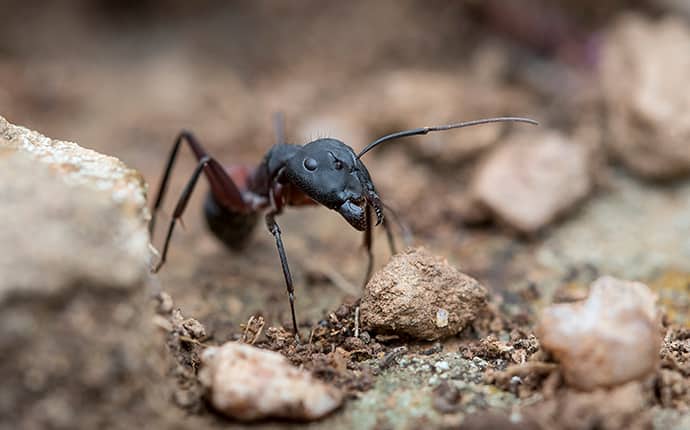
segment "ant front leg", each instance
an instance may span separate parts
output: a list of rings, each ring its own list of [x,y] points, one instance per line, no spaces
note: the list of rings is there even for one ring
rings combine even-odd
[[[394,237],[390,223],[386,217],[385,216],[382,222],[386,235],[390,250],[391,254],[393,255],[397,254],[397,248],[396,246]]]
[[[382,203],[384,209],[388,212],[391,217],[384,217],[382,224],[385,229],[390,249],[392,254],[396,254],[397,252],[394,237],[391,226],[391,218],[398,226],[403,238],[404,246],[408,247],[412,245],[413,239],[411,230],[408,224],[402,220],[395,210],[386,204]]]
[[[370,279],[373,269],[373,261],[374,261],[372,249],[373,239],[373,226],[371,216],[371,210],[368,205],[366,208],[366,218],[367,222],[364,234],[364,247],[367,253],[368,261],[367,269],[363,284],[364,287]],[[391,254],[393,255],[397,254],[397,249],[394,236],[389,219],[387,217],[383,217],[382,222],[386,235]],[[385,209],[393,215],[401,228],[404,238],[405,243],[409,246],[411,242],[411,235],[407,226],[401,221],[397,215],[391,208],[384,204]]]
[[[294,303],[295,299],[293,282],[288,263],[286,254],[282,240],[280,227],[275,220],[275,216],[281,213],[282,209],[282,202],[280,197],[276,198],[276,194],[281,194],[273,190],[280,186],[276,184],[271,189],[270,194],[270,198],[272,205],[272,209],[267,213],[265,217],[267,228],[274,237],[280,260],[289,298],[292,321],[294,334],[298,342],[300,341],[295,311]]]

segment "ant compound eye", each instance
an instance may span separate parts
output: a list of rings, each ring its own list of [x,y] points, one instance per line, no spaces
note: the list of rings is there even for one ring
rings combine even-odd
[[[311,171],[315,171],[318,166],[318,164],[316,160],[312,158],[305,158],[303,162],[304,167],[308,170]]]
[[[343,164],[340,160],[336,160],[334,164],[335,169],[337,170],[341,170],[343,168]]]

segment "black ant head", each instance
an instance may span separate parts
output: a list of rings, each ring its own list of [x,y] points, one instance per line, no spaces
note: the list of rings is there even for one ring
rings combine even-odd
[[[521,122],[537,125],[536,121],[527,118],[513,117],[496,117],[439,126],[424,127],[393,133],[382,137],[371,143],[357,154],[348,146],[339,140],[327,138],[318,139],[296,149],[295,153],[286,163],[283,174],[288,181],[317,202],[338,212],[356,229],[365,231],[368,221],[368,208],[372,207],[377,217],[377,225],[383,221],[382,205],[366,168],[360,159],[363,155],[384,142],[400,138],[490,123],[503,122]]]
[[[361,231],[365,230],[368,222],[367,215],[367,206],[372,207],[377,217],[377,225],[383,220],[382,204],[376,192],[368,171],[352,149],[341,141],[334,139],[325,138],[313,141],[303,146],[287,161],[284,174],[288,181],[317,202],[340,213],[354,228]]]

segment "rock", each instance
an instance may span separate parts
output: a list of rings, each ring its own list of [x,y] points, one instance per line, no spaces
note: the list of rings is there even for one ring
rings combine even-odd
[[[155,298],[156,302],[156,312],[162,315],[170,314],[173,310],[174,303],[172,297],[167,293],[162,291],[157,294]]]
[[[423,248],[412,248],[400,254],[395,255],[387,265],[375,274],[365,287],[361,303],[361,320],[365,328],[379,332],[387,333],[404,334],[426,340],[433,340],[457,334],[473,321],[481,310],[486,306],[487,294],[486,289],[474,279],[464,274],[452,266],[444,259],[433,255]]]
[[[183,322],[183,326],[185,330],[189,333],[192,339],[202,339],[206,337],[206,333],[205,328],[199,321],[193,318],[189,318]]]
[[[593,181],[590,172],[590,147],[570,140],[566,136],[554,131],[521,133],[513,136],[504,144],[491,153],[475,174],[471,184],[473,199],[476,203],[487,208],[496,218],[522,233],[533,233],[547,225],[587,196],[593,187]]]
[[[661,343],[660,320],[655,304],[656,296],[648,287],[641,283],[624,281],[611,277],[601,277],[591,285],[589,296],[585,301],[566,304],[555,304],[544,310],[537,328],[537,334],[543,348],[552,353],[560,361],[566,382],[573,387],[583,390],[592,390],[598,387],[609,387],[642,378],[654,371],[658,360]]]
[[[0,208],[0,248],[0,267],[0,300],[15,293],[60,294],[82,279],[102,284],[110,288],[130,288],[141,283],[147,274],[147,261],[149,257],[145,185],[141,176],[118,160],[81,147],[74,143],[52,140],[35,132],[10,124],[0,116],[0,175],[2,204]]]
[[[637,174],[654,179],[666,179],[690,174],[690,117],[686,114],[690,109],[690,92],[681,90],[687,85],[687,78],[690,74],[690,56],[678,54],[690,52],[690,25],[678,18],[667,18],[660,21],[652,21],[637,15],[627,15],[617,23],[606,37],[603,44],[600,71],[603,92],[608,112],[608,127],[611,136],[610,147],[614,154],[628,167]]]
[[[374,78],[365,89],[365,97],[368,101],[373,90],[377,93],[378,103],[374,110],[365,102],[360,104],[369,107],[368,116],[360,121],[369,129],[378,131],[385,126],[392,132],[412,128],[458,122],[490,116],[492,112],[520,112],[525,110],[524,102],[527,97],[523,94],[518,95],[513,88],[497,84],[500,79],[491,79],[494,70],[499,75],[505,71],[509,60],[505,52],[488,45],[479,50],[485,58],[477,58],[484,68],[476,77],[468,78],[467,70],[457,73],[441,73],[436,70],[415,69],[388,71]],[[407,148],[415,155],[437,163],[459,164],[469,160],[499,141],[500,134],[505,128],[501,124],[466,128],[461,131],[431,134],[407,140],[416,142]],[[477,85],[480,80],[485,85]]]
[[[219,347],[207,348],[202,355],[203,366],[199,375],[200,382],[208,389],[210,402],[219,411],[235,419],[247,421],[271,417],[278,417],[299,420],[314,420],[329,414],[341,405],[343,397],[339,390],[315,379],[311,374],[290,364],[285,357],[276,352],[264,350],[248,345],[234,342],[228,342]]]
[[[146,290],[148,248],[147,215],[144,183],[138,173],[114,158],[105,156],[72,143],[53,140],[33,131],[12,125],[0,116],[0,293],[0,350],[4,351],[0,374],[4,387],[0,396],[0,428],[112,428],[124,410],[140,416],[154,413],[147,393],[156,379],[159,356],[153,353],[156,338],[153,334]]]
[[[569,389],[559,391],[554,398],[526,407],[525,414],[539,424],[536,428],[543,429],[567,429],[582,430],[595,428],[605,430],[616,430],[620,429],[643,430],[655,428],[652,424],[652,416],[650,408],[649,387],[637,382],[631,382],[609,389],[600,388],[592,392],[585,392]]]

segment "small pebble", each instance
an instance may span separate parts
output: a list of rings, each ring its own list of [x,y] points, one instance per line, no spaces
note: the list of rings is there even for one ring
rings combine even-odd
[[[160,293],[156,295],[157,304],[156,308],[156,312],[162,315],[167,315],[171,313],[173,309],[174,305],[172,297],[168,293],[164,292],[160,292]]]
[[[436,326],[440,328],[447,327],[448,325],[448,311],[445,309],[438,309],[437,313],[436,314]]]
[[[436,362],[434,366],[435,366],[436,371],[439,372],[446,371],[450,369],[450,366],[448,362],[446,361],[438,361],[440,362]]]
[[[201,339],[206,337],[206,333],[205,328],[199,321],[193,318],[188,318],[190,319],[185,320],[182,325],[184,329],[188,332],[190,337],[194,339]]]
[[[460,408],[461,393],[455,384],[445,381],[443,381],[433,389],[432,405],[434,409],[442,413],[450,413],[457,412]]]
[[[344,349],[348,351],[352,351],[365,349],[366,345],[363,340],[360,339],[355,337],[348,337],[343,344]]]
[[[335,312],[336,316],[341,319],[346,317],[349,315],[350,311],[350,307],[344,304],[341,304]]]
[[[482,370],[483,370],[488,366],[488,362],[479,357],[477,357],[475,356],[472,360],[472,361],[476,366]]]

